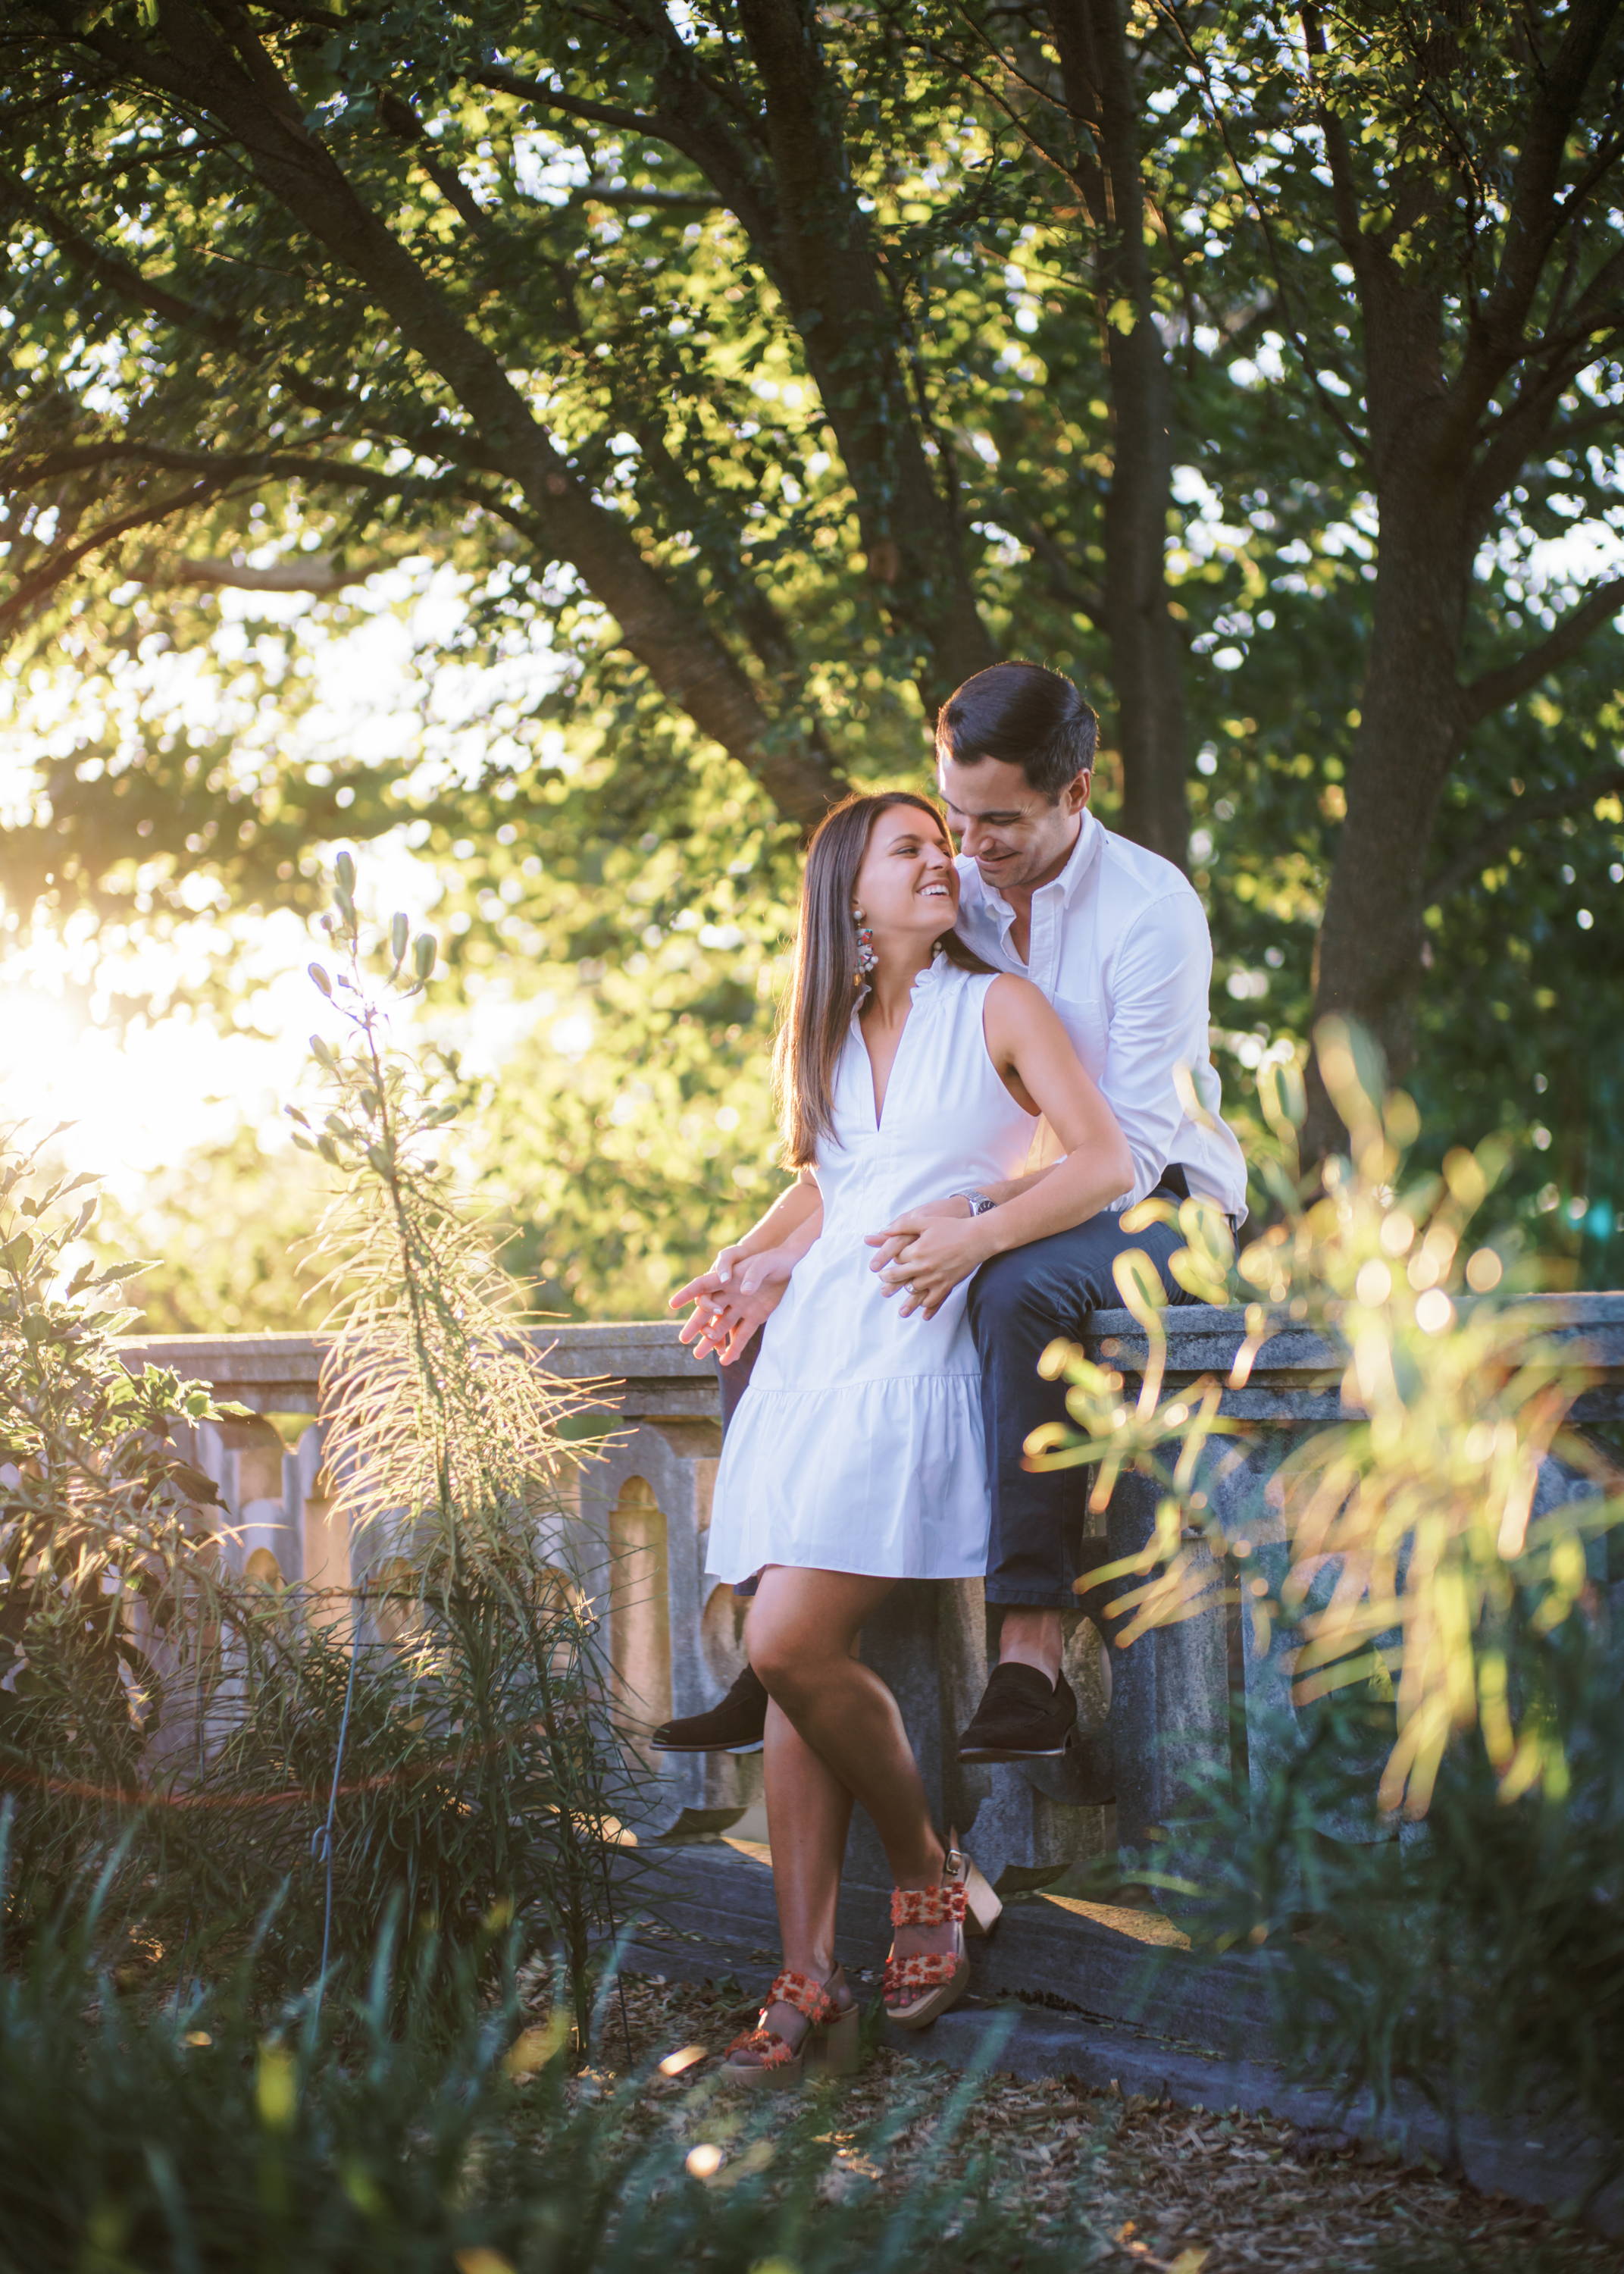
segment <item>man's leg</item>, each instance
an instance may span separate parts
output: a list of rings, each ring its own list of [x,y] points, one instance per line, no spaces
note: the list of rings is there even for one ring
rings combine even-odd
[[[717,1371],[720,1389],[721,1423],[724,1437],[751,1377],[761,1346],[762,1336],[759,1330],[753,1335],[737,1359],[729,1365],[717,1359]]]
[[[1037,1372],[1039,1358],[1054,1339],[1081,1340],[1094,1312],[1121,1306],[1111,1265],[1127,1249],[1139,1249],[1154,1263],[1174,1301],[1184,1299],[1169,1271],[1169,1260],[1184,1242],[1176,1228],[1158,1224],[1125,1235],[1116,1213],[1103,1213],[1081,1226],[996,1257],[972,1282],[968,1311],[981,1366],[982,1406],[993,1509],[985,1597],[1000,1609],[999,1666],[1025,1671],[995,1675],[960,1750],[979,1758],[1039,1757],[1063,1750],[1076,1706],[1061,1675],[1062,1610],[1075,1607],[1076,1569],[1066,1518],[1075,1513],[1078,1486],[1075,1471],[1033,1473],[1023,1465],[1026,1440],[1041,1423],[1066,1419],[1064,1382],[1046,1382]]]

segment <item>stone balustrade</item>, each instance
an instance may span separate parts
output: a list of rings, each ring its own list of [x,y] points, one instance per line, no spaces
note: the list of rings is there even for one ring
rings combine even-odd
[[[1109,1646],[1100,1608],[1088,1598],[1068,1621],[1067,1667],[1083,1707],[1082,1741],[1060,1762],[974,1769],[956,1763],[953,1742],[986,1677],[988,1632],[980,1583],[902,1585],[865,1638],[865,1653],[896,1690],[944,1822],[974,1837],[979,1862],[1008,1887],[1046,1886],[1120,1845],[1135,1846],[1167,1815],[1173,1782],[1189,1764],[1247,1743],[1256,1773],[1291,1707],[1280,1638],[1261,1648],[1252,1621],[1222,1603],[1123,1648]],[[704,1548],[720,1436],[716,1374],[691,1359],[670,1323],[564,1326],[539,1336],[551,1371],[583,1389],[589,1416],[602,1430],[580,1472],[575,1540],[561,1549],[605,1611],[612,1664],[636,1716],[650,1723],[715,1703],[744,1664],[742,1603],[705,1577]],[[350,1541],[333,1520],[318,1413],[319,1337],[291,1335],[147,1338],[124,1345],[125,1362],[169,1365],[251,1410],[252,1418],[199,1427],[192,1456],[216,1482],[225,1508],[225,1554],[244,1571],[345,1595],[366,1577],[366,1545]],[[1212,1449],[1206,1489],[1226,1538],[1250,1549],[1243,1570],[1277,1577],[1285,1549],[1267,1487],[1292,1444],[1339,1411],[1331,1355],[1310,1332],[1289,1326],[1267,1345],[1244,1389],[1225,1392],[1224,1408],[1244,1433]],[[641,1836],[688,1839],[739,1825],[759,1796],[759,1760],[712,1756],[650,1756],[658,1774]],[[1576,1419],[1615,1442],[1624,1426],[1624,1294],[1568,1297],[1556,1303],[1561,1333],[1583,1345],[1594,1373]],[[1169,1383],[1227,1372],[1244,1330],[1241,1314],[1192,1305],[1168,1314]],[[1124,1479],[1083,1553],[1096,1562],[1124,1554],[1147,1539],[1154,1508],[1146,1486]],[[1132,1374],[1144,1347],[1131,1315],[1100,1315],[1090,1348]],[[850,1864],[854,1879],[876,1886],[886,1877],[876,1842],[860,1819]],[[1570,1495],[1575,1481],[1548,1464],[1540,1505]],[[1327,1826],[1343,1838],[1388,1836],[1371,1823]],[[1624,1583],[1598,1542],[1598,1580]]]

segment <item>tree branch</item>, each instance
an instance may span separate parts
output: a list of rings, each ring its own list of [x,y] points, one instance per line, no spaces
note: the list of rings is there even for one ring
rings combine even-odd
[[[1624,789],[1624,765],[1616,760],[1567,788],[1522,801],[1485,829],[1441,870],[1426,891],[1425,904],[1431,907],[1443,903],[1472,881],[1501,855],[1521,840],[1533,825],[1561,818],[1588,807],[1604,795]]]
[[[490,215],[482,208],[455,168],[445,163],[439,154],[437,146],[411,105],[393,89],[385,87],[379,94],[379,117],[388,130],[413,150],[426,176],[475,235],[488,242],[500,235]]]
[[[234,328],[209,312],[199,308],[152,281],[102,246],[37,196],[11,171],[0,166],[0,206],[9,206],[35,223],[73,262],[119,296],[166,321],[202,334],[218,347],[236,349],[242,343]]]
[[[670,139],[666,121],[584,98],[571,96],[540,81],[489,64],[470,77],[470,84],[558,111],[571,117],[659,140]]]
[[[449,302],[343,171],[230,0],[156,0],[157,36],[135,39],[101,19],[86,25],[68,0],[41,0],[71,39],[172,100],[199,105],[235,139],[261,189],[322,247],[336,273],[355,280],[391,320],[400,338],[454,393],[499,472],[520,489],[557,559],[568,562],[617,624],[622,642],[667,698],[752,773],[786,819],[812,826],[845,784],[801,734],[786,731],[763,711],[756,689],[699,611],[643,555],[624,516],[601,501],[538,419],[492,347]]]
[[[1004,485],[1001,496],[1018,509],[1016,524],[1047,571],[1048,586],[1054,597],[1095,625],[1103,624],[1106,614],[1105,596],[1101,588],[1078,579],[1074,559],[1056,541],[1033,505],[1011,485]]]
[[[154,504],[145,502],[96,526],[88,536],[56,553],[35,575],[24,578],[0,605],[0,639],[24,621],[34,606],[64,582],[87,557],[136,529],[154,526],[194,506],[210,501],[218,493],[222,485],[201,479],[184,491]]]
[[[1515,353],[1556,233],[1572,215],[1558,196],[1564,155],[1574,123],[1618,11],[1618,0],[1575,0],[1556,55],[1534,80],[1534,97],[1513,175],[1502,255],[1494,285],[1479,311],[1477,325],[1491,361]]]
[[[615,208],[635,211],[652,209],[699,214],[726,209],[721,199],[712,192],[660,190],[649,187],[616,188],[593,180],[570,192],[564,201],[565,207],[594,203]]]
[[[230,559],[207,556],[184,557],[148,576],[134,576],[132,581],[161,588],[194,584],[268,592],[327,595],[365,581],[387,563],[377,562],[350,571],[339,568],[329,554],[305,554],[292,561],[258,570]]]
[[[1545,638],[1509,665],[1483,674],[1462,689],[1462,714],[1470,727],[1523,695],[1577,653],[1594,631],[1624,607],[1624,578],[1612,578],[1565,615]]]

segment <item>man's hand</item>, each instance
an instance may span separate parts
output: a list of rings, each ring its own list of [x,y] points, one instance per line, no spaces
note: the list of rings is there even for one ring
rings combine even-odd
[[[923,1224],[909,1239],[900,1259],[881,1269],[880,1274],[886,1295],[906,1290],[901,1316],[921,1309],[927,1319],[933,1318],[952,1290],[976,1270],[993,1251],[983,1228],[985,1219],[956,1220],[939,1217]]]
[[[688,1283],[669,1299],[673,1310],[690,1301],[695,1308],[680,1330],[680,1341],[691,1346],[696,1361],[715,1352],[724,1365],[733,1363],[782,1299],[799,1255],[778,1247],[741,1258],[737,1248],[723,1248],[711,1269]]]
[[[879,1273],[898,1260],[904,1251],[929,1224],[942,1221],[964,1221],[971,1218],[970,1204],[963,1194],[955,1194],[936,1201],[922,1204],[901,1214],[881,1232],[866,1236],[866,1243],[880,1250],[869,1267]]]

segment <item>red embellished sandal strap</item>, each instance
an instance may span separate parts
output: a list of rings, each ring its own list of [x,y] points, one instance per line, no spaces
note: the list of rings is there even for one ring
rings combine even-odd
[[[794,2058],[796,2050],[775,2032],[763,2027],[757,2027],[737,2037],[727,2047],[726,2059],[738,2052],[753,2053],[759,2057],[754,2066],[769,2068],[782,2067]]]
[[[921,1890],[893,1888],[891,1899],[891,1917],[893,1927],[929,1926],[963,1923],[966,1915],[966,1891],[963,1885],[956,1882]]]
[[[823,2026],[834,2018],[839,2009],[824,1985],[802,1974],[786,1969],[776,1977],[768,1992],[763,2014],[776,2002],[787,2004],[804,2014],[814,2026]]]
[[[883,1992],[889,1999],[908,1992],[937,1987],[952,1981],[961,1961],[952,1954],[920,1954],[905,1958],[888,1960],[884,1971]]]

